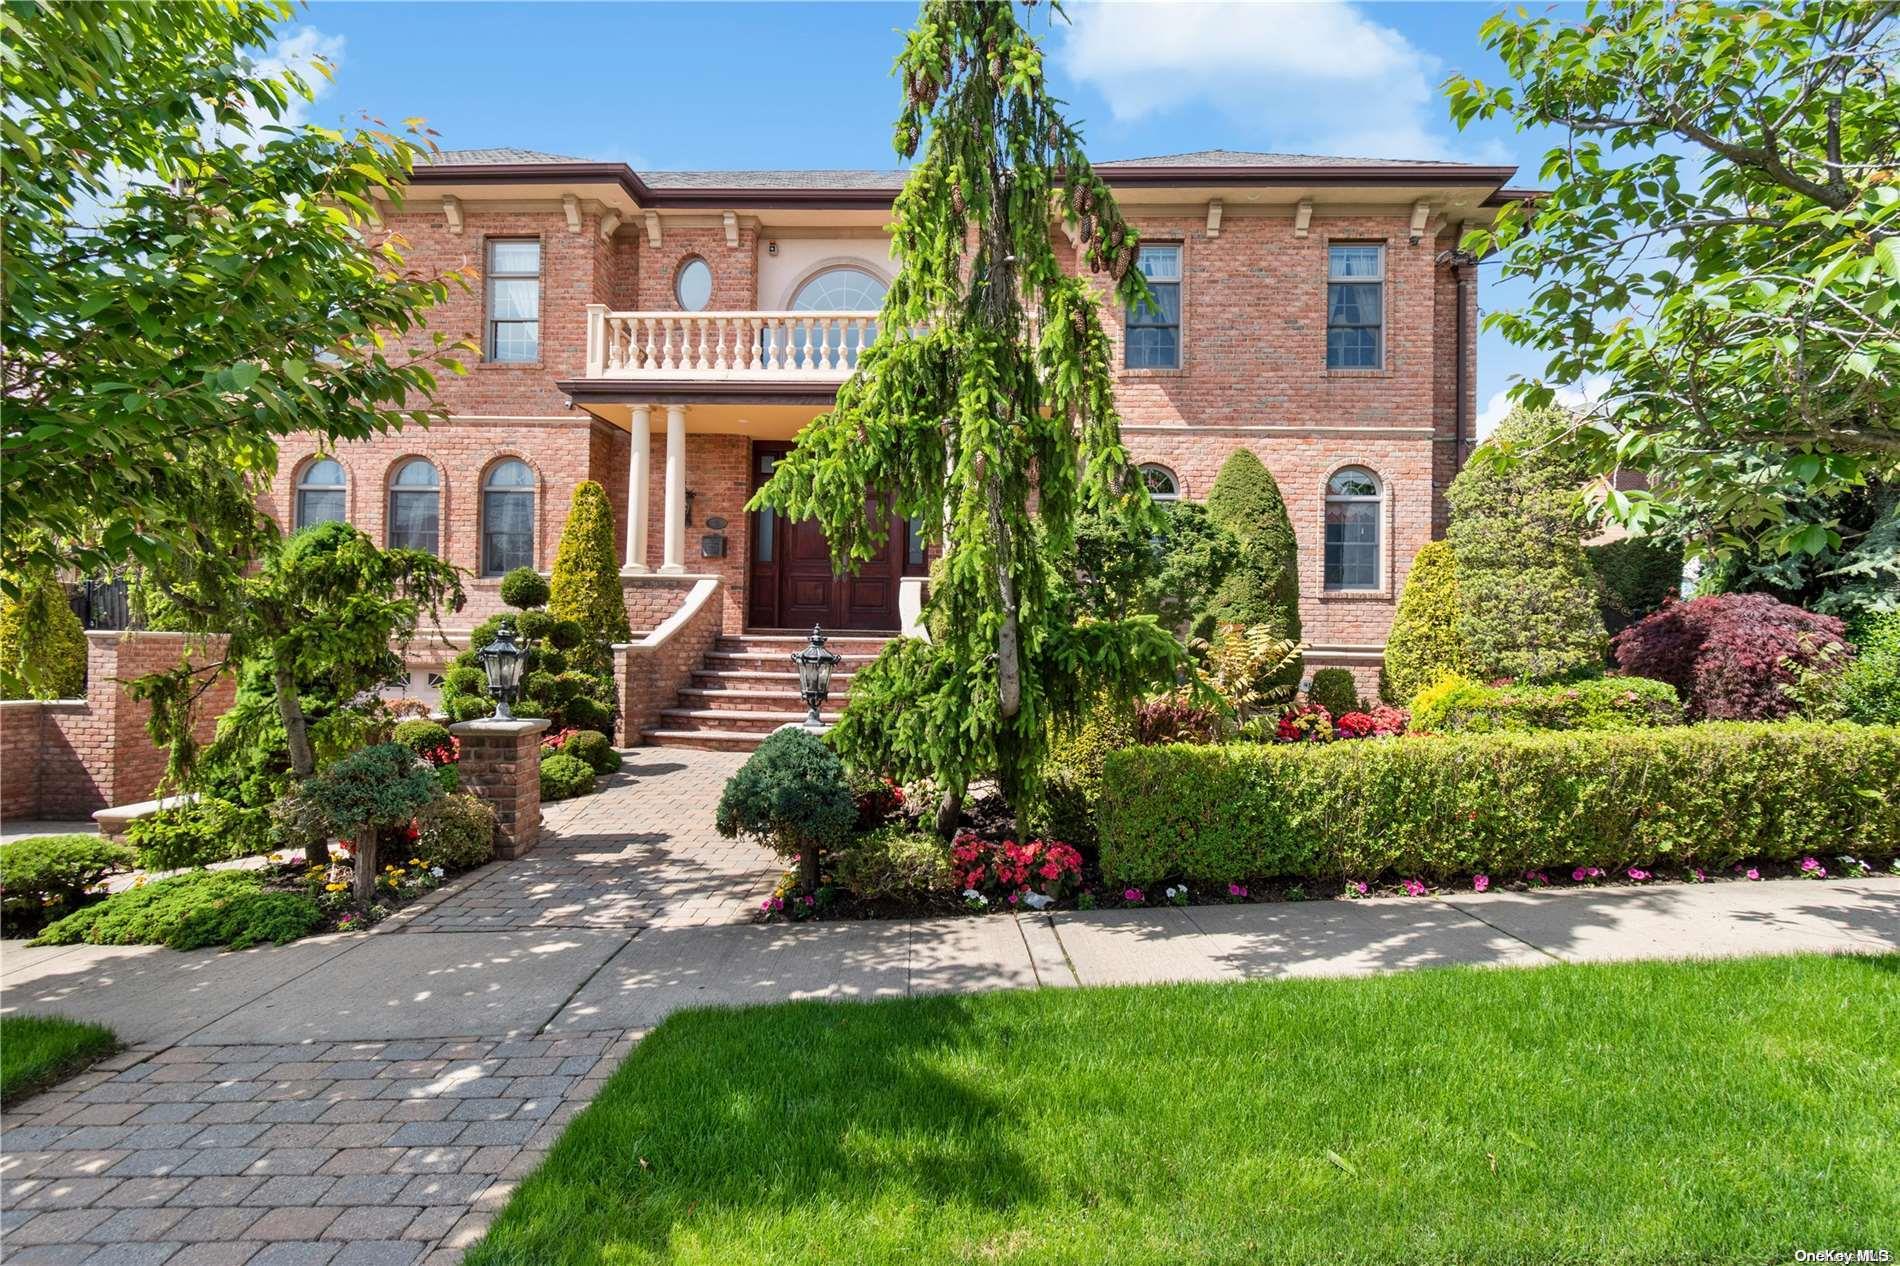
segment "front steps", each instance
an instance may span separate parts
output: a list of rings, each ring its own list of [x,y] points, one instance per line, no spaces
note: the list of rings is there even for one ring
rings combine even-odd
[[[781,725],[804,720],[807,711],[798,693],[798,677],[789,656],[807,644],[806,635],[790,633],[752,633],[720,637],[674,705],[660,711],[658,725],[641,732],[645,745],[749,752]],[[821,717],[828,723],[835,722],[848,696],[853,672],[872,661],[894,635],[852,634],[829,637],[827,647],[844,658],[832,673],[830,695]]]

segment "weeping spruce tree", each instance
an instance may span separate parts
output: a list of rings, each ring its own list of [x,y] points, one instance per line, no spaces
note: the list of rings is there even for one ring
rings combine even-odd
[[[1012,5],[927,0],[896,64],[907,94],[896,128],[896,150],[916,162],[893,210],[893,253],[901,266],[878,319],[881,336],[863,355],[832,410],[809,425],[753,504],[822,523],[840,571],[855,567],[882,546],[890,520],[864,511],[868,501],[944,526],[944,551],[928,600],[932,641],[900,640],[858,676],[833,742],[848,761],[905,778],[931,776],[946,794],[938,824],[949,827],[971,780],[994,773],[1014,806],[1037,790],[1039,764],[1051,730],[1074,719],[1086,694],[1127,697],[1171,674],[1180,652],[1150,616],[1102,622],[1077,618],[1068,567],[1080,506],[1155,531],[1160,523],[1139,479],[1132,478],[1113,399],[1111,344],[1099,318],[1095,284],[1063,269],[1059,221],[1073,228],[1080,258],[1126,304],[1150,295],[1134,264],[1138,240],[1044,87],[1041,48],[1018,23]]]

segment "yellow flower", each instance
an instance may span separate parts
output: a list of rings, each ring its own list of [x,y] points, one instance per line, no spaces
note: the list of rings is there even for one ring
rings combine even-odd
[[[417,866],[422,864],[421,859],[417,858],[411,858],[408,863],[412,866]]]
[[[331,883],[326,885],[326,890],[332,892],[338,892],[346,890],[349,885],[342,883]]]

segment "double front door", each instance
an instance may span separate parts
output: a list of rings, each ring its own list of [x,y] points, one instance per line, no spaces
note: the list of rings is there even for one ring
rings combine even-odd
[[[898,594],[900,579],[908,571],[923,572],[922,551],[902,519],[894,519],[884,546],[849,575],[833,572],[828,541],[816,520],[793,522],[770,510],[750,512],[747,617],[750,628],[805,629],[817,624],[828,630],[896,631],[899,627]],[[757,492],[792,444],[756,442],[752,445],[751,490]]]

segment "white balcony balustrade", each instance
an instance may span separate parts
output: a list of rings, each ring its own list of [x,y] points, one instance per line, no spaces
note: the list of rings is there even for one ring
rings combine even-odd
[[[784,311],[614,312],[601,305],[589,305],[587,329],[587,377],[636,381],[671,380],[841,383],[854,369],[860,352],[878,337],[876,314],[862,311]]]

